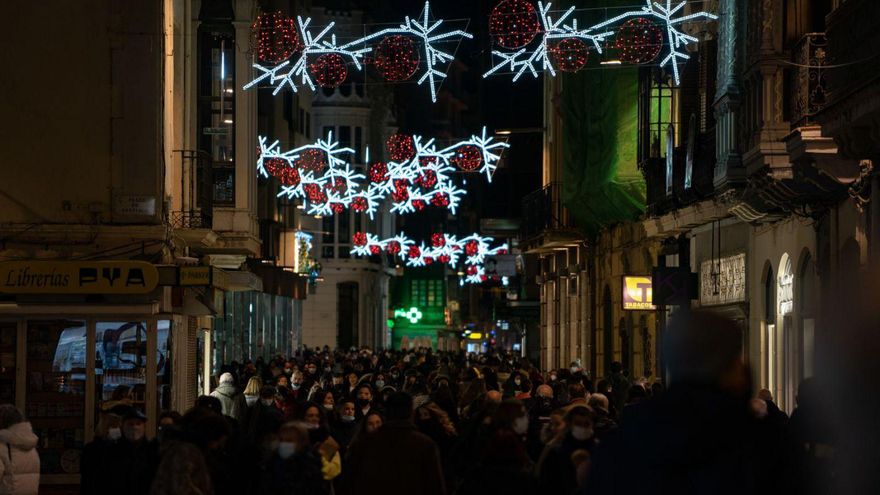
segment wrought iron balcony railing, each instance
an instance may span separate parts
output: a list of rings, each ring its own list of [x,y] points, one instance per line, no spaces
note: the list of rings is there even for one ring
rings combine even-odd
[[[827,100],[827,93],[828,89],[825,66],[829,65],[829,59],[828,46],[825,33],[808,33],[793,47],[792,56],[794,66],[790,89],[791,101],[791,124],[793,128],[800,127],[813,123],[815,115],[824,108]]]
[[[182,229],[212,229],[212,216],[206,212],[199,210],[191,210],[189,211],[171,211],[171,224],[173,228]]]

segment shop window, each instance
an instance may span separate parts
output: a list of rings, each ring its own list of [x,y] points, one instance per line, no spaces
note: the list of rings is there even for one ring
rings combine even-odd
[[[98,322],[96,326],[95,349],[95,386],[96,415],[99,419],[100,411],[109,409],[119,404],[133,405],[141,411],[146,412],[145,396],[146,388],[147,322]],[[163,348],[167,343],[163,342],[159,349]]]
[[[52,320],[48,321],[29,321],[27,329],[26,367],[27,373],[27,393],[25,413],[39,439],[37,447],[40,454],[41,475],[73,475],[79,473],[79,460],[84,441],[86,356],[85,348],[86,326],[84,321]]]
[[[0,403],[15,403],[16,365],[17,325],[15,322],[0,322]]]

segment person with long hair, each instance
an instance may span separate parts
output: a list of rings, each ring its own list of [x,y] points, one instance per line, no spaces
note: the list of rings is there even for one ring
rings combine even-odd
[[[252,406],[260,400],[260,394],[263,384],[262,379],[258,376],[251,376],[248,381],[244,391],[244,396],[248,407]]]
[[[165,451],[159,464],[156,475],[151,487],[150,495],[213,495],[214,492],[209,471],[202,452],[194,445],[186,442],[176,442]]]
[[[337,441],[331,436],[324,409],[316,403],[306,402],[300,409],[297,420],[302,422],[307,429],[313,451],[320,458],[322,466],[321,470],[325,480],[330,481],[338,477],[341,472],[341,462],[340,447]]]

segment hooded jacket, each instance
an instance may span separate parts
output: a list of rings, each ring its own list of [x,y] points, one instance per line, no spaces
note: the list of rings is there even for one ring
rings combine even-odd
[[[38,440],[29,422],[22,422],[0,431],[0,495],[12,494],[21,495],[36,495],[39,489],[40,469],[40,460],[36,448]]]
[[[242,420],[247,409],[247,404],[244,395],[239,392],[233,383],[221,383],[210,395],[220,400],[223,414],[231,417],[237,420]]]

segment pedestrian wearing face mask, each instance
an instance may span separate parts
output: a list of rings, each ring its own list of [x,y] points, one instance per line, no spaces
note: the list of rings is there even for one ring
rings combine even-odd
[[[537,476],[543,489],[548,493],[571,494],[577,489],[578,485],[577,471],[582,462],[589,462],[582,459],[583,453],[579,452],[578,456],[572,457],[578,451],[584,451],[589,455],[594,451],[596,444],[593,431],[593,422],[590,409],[585,406],[577,406],[568,410],[564,418],[565,428],[562,433],[548,443],[537,466]]]
[[[108,455],[100,469],[100,479],[96,484],[102,487],[96,492],[89,492],[100,494],[112,494],[123,493],[135,495],[144,495],[148,494],[158,463],[158,451],[156,442],[146,438],[146,416],[133,406],[117,406],[111,411],[115,414],[121,416],[121,438],[107,451]]]
[[[360,423],[355,419],[355,405],[353,400],[344,400],[338,407],[336,413],[330,422],[331,434],[340,447],[340,452],[344,458],[346,451],[358,429]]]
[[[105,463],[111,456],[111,447],[117,443],[122,435],[121,427],[122,423],[122,417],[107,410],[103,410],[100,414],[98,423],[96,427],[94,439],[83,447],[80,463],[81,487],[82,493],[103,493],[102,483]]]
[[[268,385],[261,388],[259,401],[250,408],[243,424],[243,434],[261,454],[264,459],[269,453],[268,442],[267,438],[277,432],[283,421],[283,414],[276,404],[275,397],[276,389]]]
[[[321,462],[312,450],[307,429],[304,424],[291,422],[283,425],[280,429],[278,435],[278,447],[265,467],[263,488],[262,493],[318,494],[329,494],[329,484],[323,478],[321,472]]]

